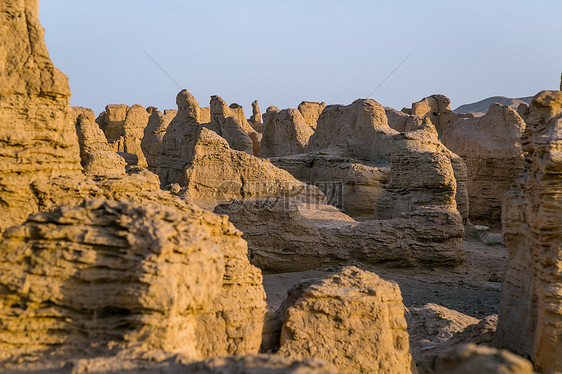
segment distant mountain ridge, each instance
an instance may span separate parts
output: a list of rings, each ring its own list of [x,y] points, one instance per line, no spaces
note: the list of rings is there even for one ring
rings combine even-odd
[[[509,106],[515,109],[522,103],[530,104],[533,96],[518,98],[509,98],[501,96],[493,96],[474,103],[465,104],[458,107],[453,111],[460,113],[464,113],[485,114],[491,104],[496,103]]]

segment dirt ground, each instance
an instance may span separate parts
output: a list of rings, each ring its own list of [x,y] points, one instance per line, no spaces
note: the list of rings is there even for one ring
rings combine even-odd
[[[506,273],[508,256],[506,248],[502,245],[487,246],[480,241],[463,241],[466,259],[465,265],[452,269],[391,269],[379,267],[363,267],[374,272],[386,279],[395,281],[399,284],[406,307],[417,306],[433,303],[452,309],[479,319],[498,312],[502,283]],[[286,297],[287,291],[302,279],[313,278],[323,278],[338,270],[338,268],[300,272],[264,275],[264,287],[267,294],[268,307],[272,310],[276,310]]]

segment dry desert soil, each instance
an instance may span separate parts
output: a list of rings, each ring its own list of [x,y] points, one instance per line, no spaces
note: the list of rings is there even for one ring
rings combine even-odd
[[[384,278],[398,283],[406,307],[422,306],[428,303],[434,303],[480,319],[488,315],[497,314],[501,293],[501,287],[507,268],[508,254],[506,248],[502,245],[486,245],[479,241],[464,240],[463,244],[465,251],[465,264],[454,269],[392,269],[381,267],[370,267],[366,269],[374,272]],[[274,312],[286,298],[288,290],[303,279],[316,278],[323,278],[339,270],[338,268],[326,268],[312,271],[272,274],[264,274],[264,286],[267,296],[268,308]]]

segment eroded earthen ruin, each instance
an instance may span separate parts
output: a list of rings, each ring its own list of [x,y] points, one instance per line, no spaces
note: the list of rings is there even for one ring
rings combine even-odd
[[[212,95],[209,107],[202,107],[186,89],[176,95],[177,111],[109,103],[101,114],[69,104],[70,90],[66,76],[55,68],[48,55],[38,17],[38,0],[5,0],[0,7],[0,370],[8,372],[331,373],[562,373],[561,252],[562,92],[545,90],[534,97],[530,106],[509,107],[493,103],[485,115],[455,113],[444,95],[432,95],[400,111],[383,107],[373,99],[359,99],[346,106],[304,101],[296,109],[271,107],[262,115],[257,100],[252,103],[252,116],[247,120],[243,108]],[[498,224],[501,212],[504,246],[491,240],[501,234],[472,223]]]
[[[520,143],[520,139],[525,129],[525,122],[511,107],[492,104],[486,114],[481,117],[460,119],[444,129],[441,138],[444,145],[453,152],[462,157],[467,167],[468,181],[467,185],[469,200],[469,216],[472,221],[494,225],[500,223],[501,208],[505,193],[517,178],[523,167],[523,154]]]
[[[562,203],[562,91],[543,91],[534,97],[530,107],[526,130],[521,140],[526,162],[520,178],[507,195],[502,215],[502,222],[504,239],[509,252],[509,267],[504,285],[499,317],[497,339],[498,345],[530,358],[541,371],[551,373],[562,371],[562,291],[561,287],[562,245],[561,219]]]

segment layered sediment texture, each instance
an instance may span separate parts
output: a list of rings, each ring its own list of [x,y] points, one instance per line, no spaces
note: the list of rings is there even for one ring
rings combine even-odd
[[[37,210],[37,198],[31,185],[33,181],[45,178],[68,177],[81,176],[81,169],[77,138],[74,126],[74,115],[68,103],[70,92],[66,76],[53,66],[43,39],[43,30],[38,20],[38,1],[20,1],[3,1],[0,5],[0,12],[4,20],[0,24],[0,206],[2,210],[0,217],[0,231],[10,225],[22,221],[30,214]]]
[[[533,98],[522,143],[526,164],[521,177],[507,195],[502,216],[504,241],[509,251],[509,269],[504,283],[498,324],[497,341],[499,345],[531,358],[537,368],[546,373],[562,372],[562,273],[562,227],[561,223],[562,201],[562,91],[543,91]]]

